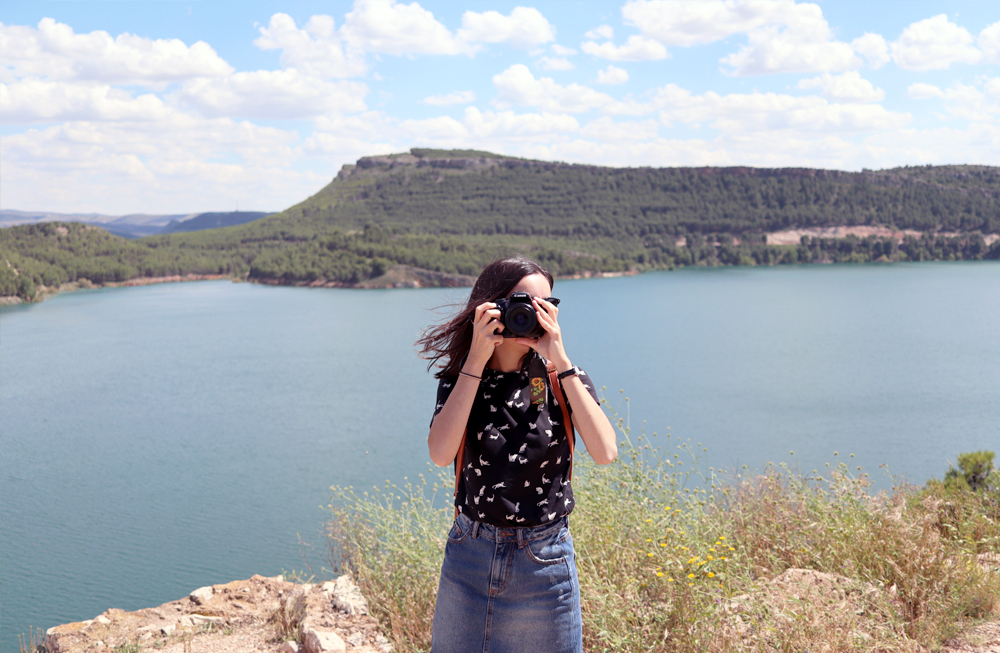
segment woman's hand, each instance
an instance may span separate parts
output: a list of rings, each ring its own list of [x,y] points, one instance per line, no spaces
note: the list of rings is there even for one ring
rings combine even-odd
[[[535,297],[532,302],[536,312],[536,317],[540,326],[544,329],[544,334],[536,340],[529,338],[517,338],[516,341],[532,348],[547,360],[552,361],[559,368],[561,363],[566,368],[570,367],[569,359],[565,352],[561,334],[561,330],[557,320],[558,308],[553,304],[541,298]]]
[[[505,340],[502,334],[504,327],[500,320],[501,312],[495,303],[485,302],[476,307],[473,323],[473,330],[472,341],[463,371],[480,376],[487,363],[493,355],[495,348]]]

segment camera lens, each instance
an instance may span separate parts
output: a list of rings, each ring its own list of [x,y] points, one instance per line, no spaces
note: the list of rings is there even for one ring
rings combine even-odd
[[[521,336],[527,335],[535,328],[537,321],[533,307],[529,305],[520,304],[512,306],[508,309],[505,323],[507,327],[514,335]]]

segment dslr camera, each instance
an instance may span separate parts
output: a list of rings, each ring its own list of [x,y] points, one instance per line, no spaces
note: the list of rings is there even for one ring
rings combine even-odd
[[[524,337],[537,339],[546,333],[538,321],[536,311],[533,305],[531,296],[524,292],[515,292],[508,298],[500,298],[495,302],[501,312],[500,321],[505,327],[501,334],[506,338]],[[544,299],[556,306],[561,302],[557,298],[549,297]]]

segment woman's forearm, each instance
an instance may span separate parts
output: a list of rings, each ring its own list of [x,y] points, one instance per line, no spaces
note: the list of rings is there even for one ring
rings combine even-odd
[[[581,378],[574,374],[563,380],[562,384],[565,396],[572,410],[573,425],[582,438],[589,453],[598,464],[607,464],[613,462],[617,455],[617,437],[614,429],[600,405],[596,403],[585,387]]]

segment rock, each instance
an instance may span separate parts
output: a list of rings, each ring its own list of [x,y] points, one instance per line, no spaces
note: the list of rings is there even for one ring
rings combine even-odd
[[[113,622],[109,619],[103,615],[100,615],[93,620],[100,624],[105,625],[109,625]]]
[[[363,633],[356,631],[347,637],[346,642],[355,648],[360,647],[364,641],[365,637]]]
[[[161,631],[163,635],[170,636],[176,631],[176,624],[169,624],[162,627]]]
[[[299,647],[297,643],[293,641],[285,641],[278,649],[278,653],[299,653]]]
[[[337,578],[334,583],[334,589],[332,598],[334,607],[350,615],[368,615],[369,611],[367,602],[356,583],[350,575],[344,574]],[[324,588],[328,584],[324,583]]]
[[[197,589],[190,594],[190,598],[197,604],[201,605],[210,600],[213,595],[214,591],[213,587],[208,586]]]
[[[318,628],[310,628],[304,630],[303,643],[306,653],[346,653],[346,644],[335,631]]]

